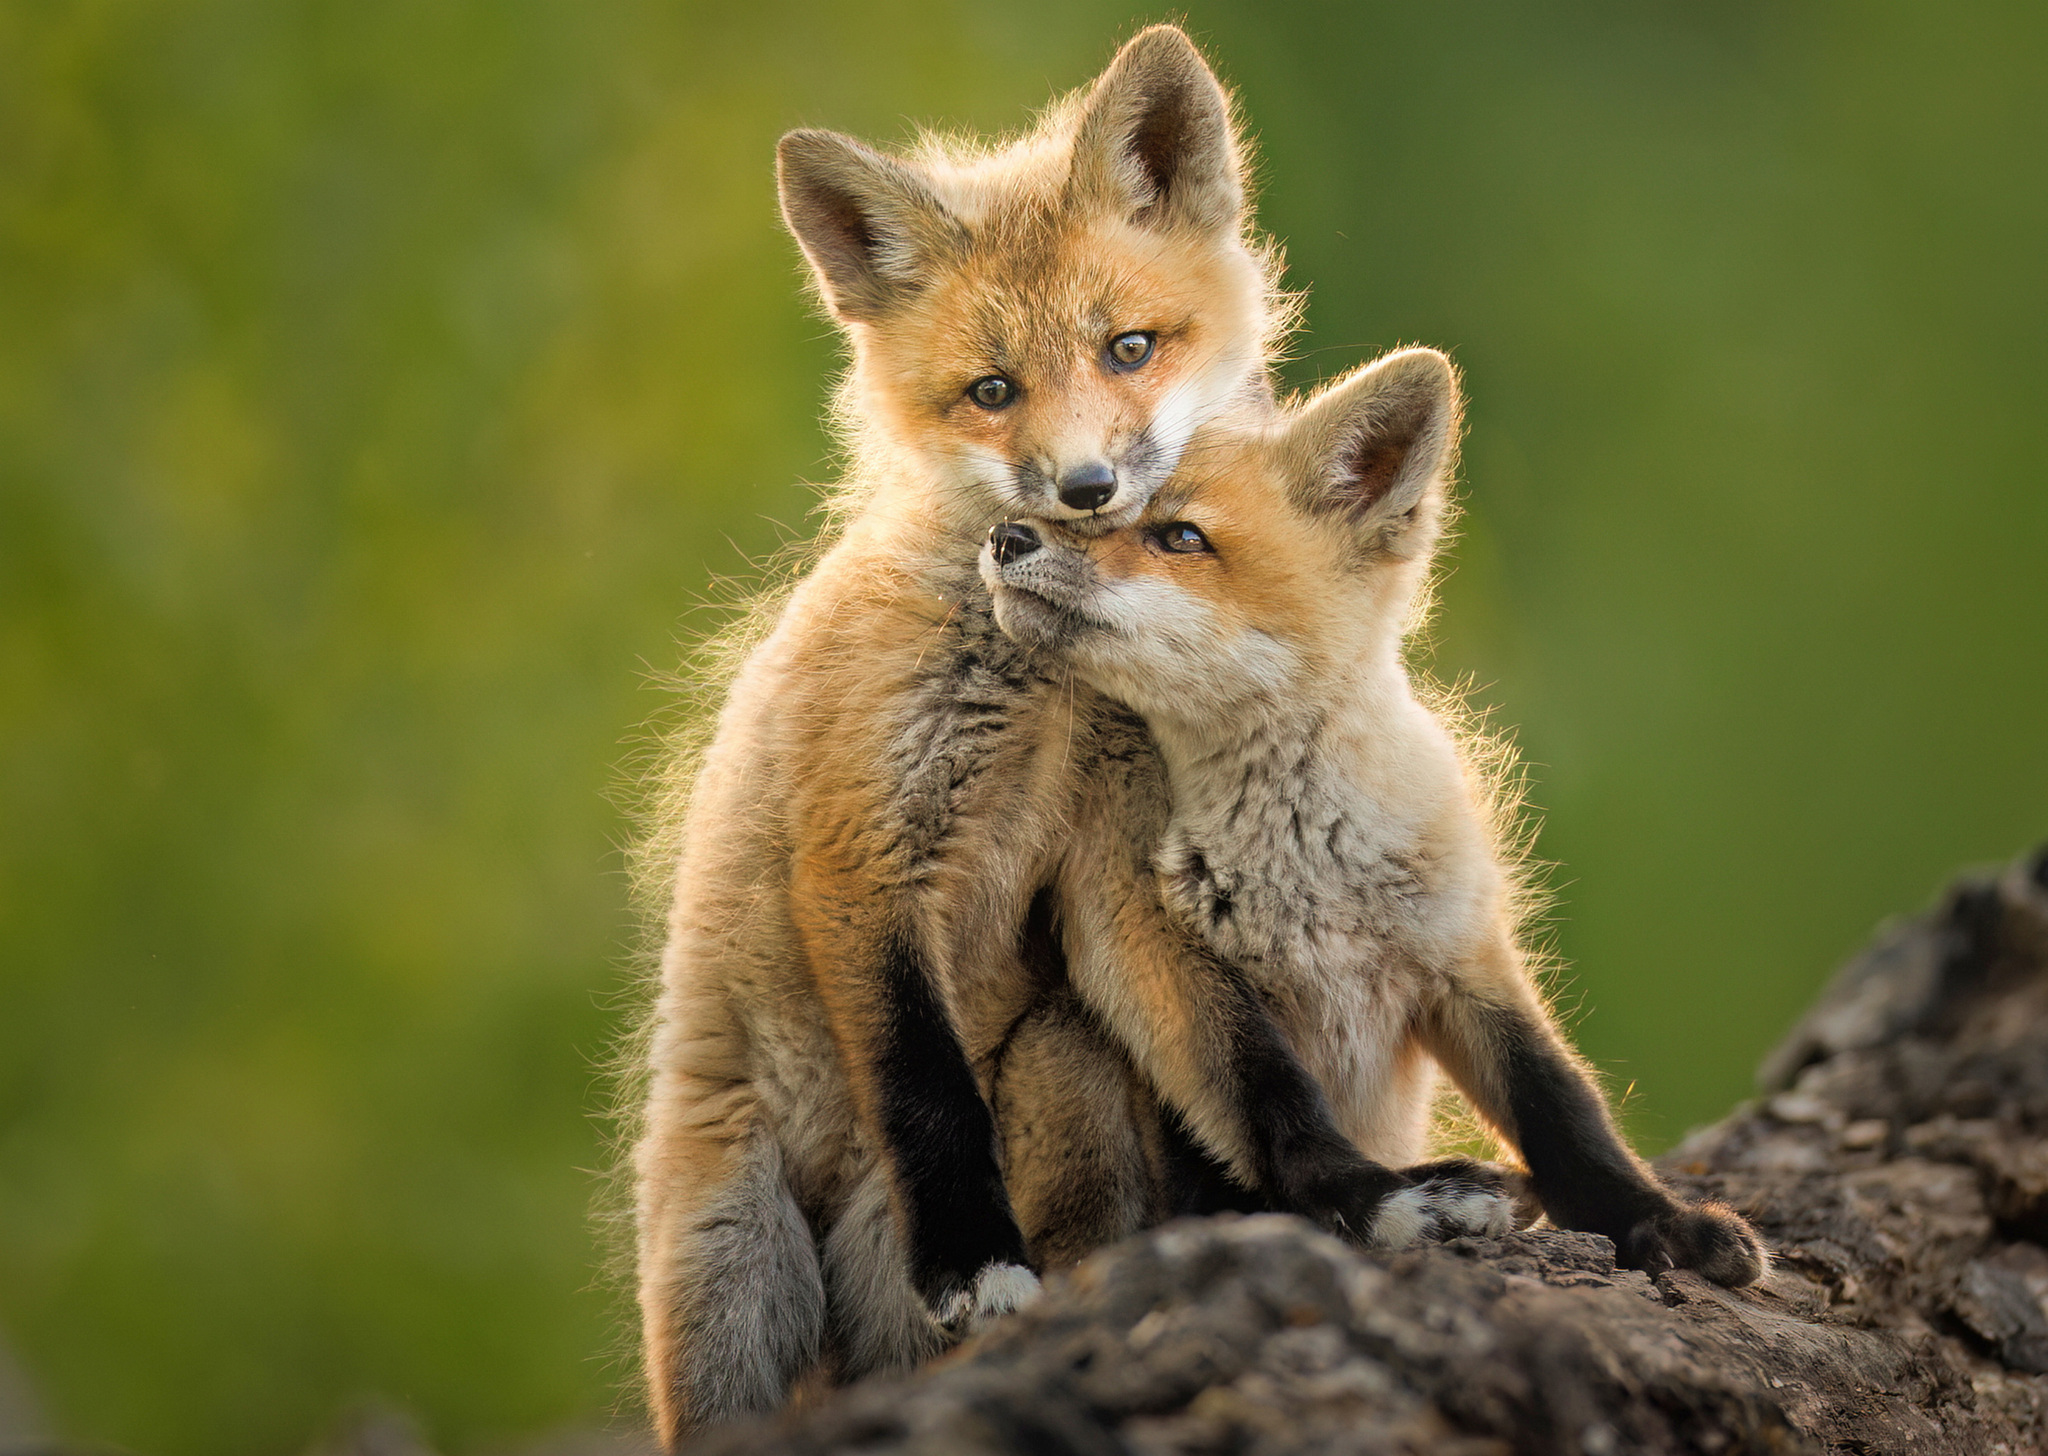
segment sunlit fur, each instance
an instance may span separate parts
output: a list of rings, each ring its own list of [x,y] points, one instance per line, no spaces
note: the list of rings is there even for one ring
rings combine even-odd
[[[1083,681],[1143,714],[1168,768],[1175,808],[1158,863],[1175,908],[1236,962],[1272,969],[1299,1052],[1323,1084],[1345,1130],[1369,1157],[1399,1165],[1422,1154],[1433,1069],[1409,1033],[1423,990],[1421,965],[1467,965],[1489,939],[1512,935],[1511,887],[1456,741],[1410,691],[1401,649],[1445,508],[1441,489],[1420,496],[1397,542],[1368,553],[1353,521],[1289,507],[1289,481],[1312,476],[1312,414],[1233,438],[1205,437],[1179,478],[1154,502],[1143,523],[1090,543],[1069,537],[990,575],[998,621],[1011,637],[1064,658]],[[1199,852],[1236,873],[1230,916],[1213,921],[1187,861]],[[1170,554],[1143,526],[1192,521],[1217,545],[1216,554]],[[1299,782],[1307,746],[1323,735],[1340,741],[1345,755],[1321,768],[1338,782]],[[1242,761],[1248,742],[1277,781],[1259,782]],[[1371,866],[1366,883],[1336,882],[1350,865]],[[1454,427],[1446,420],[1441,447],[1447,465]]]
[[[1760,1245],[1732,1212],[1677,1204],[1618,1138],[1587,1072],[1554,1030],[1521,948],[1514,846],[1503,841],[1489,773],[1413,687],[1403,654],[1444,522],[1461,412],[1455,374],[1441,354],[1414,349],[1386,357],[1269,424],[1205,435],[1138,524],[1093,540],[1041,525],[1042,548],[982,560],[1000,626],[1016,641],[1069,663],[1083,681],[1142,714],[1168,770],[1173,810],[1154,862],[1174,918],[1255,979],[1360,1149],[1392,1163],[1419,1152],[1434,1064],[1442,1064],[1483,1115],[1528,1155],[1537,1191],[1556,1220],[1609,1233],[1634,1262],[1687,1264],[1727,1283],[1746,1283],[1762,1270]],[[1191,523],[1213,550],[1171,551],[1168,523]]]
[[[851,324],[857,362],[842,393],[839,417],[854,428],[862,467],[855,477],[876,491],[879,509],[930,511],[935,491],[948,503],[939,519],[964,531],[985,530],[991,514],[1084,518],[1058,500],[1053,484],[1064,470],[1099,458],[1115,467],[1120,490],[1099,517],[1105,527],[1132,518],[1169,474],[1194,427],[1260,388],[1273,305],[1262,257],[1146,230],[1111,214],[1064,215],[1040,197],[990,207],[978,245],[882,325]],[[1109,338],[1131,330],[1157,331],[1156,355],[1128,375],[1106,370],[1100,357]],[[1000,372],[1022,385],[1018,401],[999,411],[981,409],[966,394],[971,381]],[[986,193],[1000,181],[963,168],[962,193]],[[895,469],[907,444],[920,468],[912,474]]]
[[[648,1396],[665,1444],[704,1424],[776,1404],[796,1385],[914,1362],[1029,1295],[1029,1272],[993,1263],[930,1300],[912,1288],[902,1234],[906,1188],[880,1130],[886,1094],[868,1055],[892,1015],[877,966],[906,936],[924,962],[977,1086],[1029,1130],[1019,1147],[1092,1148],[1112,1181],[1144,1161],[1143,1095],[1122,1053],[1084,1017],[1021,1028],[1044,991],[1019,939],[1033,896],[1054,880],[1077,822],[1122,823],[1128,813],[1087,808],[1090,696],[996,631],[973,562],[989,525],[1026,509],[1099,531],[1133,517],[1168,476],[1191,433],[1218,417],[1270,410],[1264,360],[1292,314],[1275,285],[1277,256],[1247,234],[1239,145],[1226,96],[1180,32],[1157,26],[1129,43],[1104,75],[1020,140],[992,148],[930,138],[901,158],[821,133],[791,133],[781,151],[784,209],[853,348],[838,403],[851,457],[826,544],[809,575],[758,616],[707,746],[674,755],[642,862],[666,905],[660,991],[646,1034],[634,1167],[638,1289]],[[1106,1128],[1092,1140],[1049,1111],[1065,1058],[1101,1090]],[[1117,496],[1094,515],[1058,503],[1058,475],[1098,457],[1117,469]],[[1128,373],[1105,368],[1102,351],[1119,331],[1156,331],[1156,357]],[[993,415],[965,400],[969,382],[999,370],[1022,386],[1017,404]],[[1026,1224],[1035,1263],[1073,1256],[1088,1237]],[[1138,1187],[1106,1209],[1105,1237],[1150,1214]],[[1011,1041],[1036,1048],[1038,1074],[1003,1079]],[[1017,1198],[1019,1218],[1067,1219],[1056,1197]],[[1139,787],[1164,804],[1155,771]]]
[[[821,299],[846,330],[854,359],[837,392],[836,413],[855,465],[841,488],[845,506],[916,512],[936,525],[985,530],[988,512],[1079,519],[1090,515],[1061,504],[1051,486],[1064,470],[1095,459],[1118,468],[1118,495],[1085,528],[1128,521],[1167,477],[1193,428],[1228,407],[1263,404],[1268,363],[1296,318],[1296,300],[1279,289],[1280,251],[1243,227],[1244,159],[1226,95],[1217,89],[1221,174],[1212,203],[1225,215],[1158,217],[1145,205],[1146,183],[1104,135],[1129,84],[1127,61],[1169,61],[1179,33],[1157,26],[1136,39],[1099,83],[1054,105],[1029,135],[999,145],[928,134],[904,157],[887,157],[826,133],[794,133],[782,147],[785,214],[803,239],[806,211],[797,188],[820,174],[852,191],[880,198],[878,217],[894,228],[881,303],[836,289],[822,247],[808,243]],[[1127,374],[1104,367],[1109,340],[1130,330],[1156,333],[1156,355]],[[984,410],[967,398],[968,385],[989,374],[1007,375],[1022,389],[1015,404]]]

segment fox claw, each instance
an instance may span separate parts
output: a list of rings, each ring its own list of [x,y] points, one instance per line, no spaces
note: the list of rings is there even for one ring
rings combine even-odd
[[[1637,1223],[1617,1245],[1617,1262],[1655,1274],[1676,1268],[1691,1269],[1712,1282],[1734,1288],[1756,1283],[1768,1267],[1770,1254],[1750,1225],[1727,1205],[1714,1202],[1683,1204],[1674,1202],[1668,1210]]]

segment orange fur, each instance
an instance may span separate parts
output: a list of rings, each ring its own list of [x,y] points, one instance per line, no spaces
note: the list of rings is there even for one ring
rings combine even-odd
[[[1145,1037],[1191,1042],[1211,985],[1166,980],[1189,963],[1173,936],[1193,936],[1252,979],[1349,1138],[1371,1158],[1391,1163],[1419,1154],[1433,1064],[1441,1064],[1492,1125],[1525,1155],[1536,1192],[1559,1221],[1609,1234],[1632,1263],[1681,1262],[1725,1283],[1748,1283],[1763,1267],[1755,1234],[1727,1211],[1677,1203],[1619,1137],[1591,1075],[1554,1026],[1519,940],[1528,901],[1509,814],[1495,798],[1500,749],[1481,740],[1475,752],[1412,682],[1403,656],[1446,518],[1462,406],[1454,370],[1434,351],[1406,350],[1383,359],[1267,421],[1211,431],[1136,523],[1094,539],[1048,525],[999,527],[984,552],[983,569],[1003,631],[1139,713],[1155,739],[1173,791],[1172,819],[1152,839],[1166,925],[1148,924],[1118,950],[1133,1007],[1112,1023],[1169,1100],[1200,1095],[1172,1076],[1176,1057],[1147,1056]],[[1154,895],[1125,885],[1111,890],[1152,919]],[[1212,1147],[1241,1166],[1240,1155],[1211,1124]],[[1096,934],[1132,917],[1118,907]]]
[[[1028,135],[994,147],[929,137],[902,156],[822,132],[790,133],[779,151],[784,212],[853,351],[837,402],[851,467],[834,496],[830,544],[744,654],[707,747],[678,755],[652,837],[667,926],[634,1159],[640,1297],[649,1397],[665,1443],[713,1420],[774,1404],[823,1367],[842,1379],[922,1358],[1028,1292],[1005,1237],[1054,1262],[1147,1216],[1140,1089],[1121,1053],[1087,1018],[1067,1017],[1022,934],[1032,905],[1055,882],[1087,780],[1076,764],[1096,702],[997,634],[971,560],[989,525],[1020,510],[1064,518],[1079,532],[1107,531],[1141,511],[1198,427],[1271,408],[1265,361],[1293,312],[1276,285],[1277,251],[1247,234],[1241,150],[1228,97],[1180,32],[1160,26],[1136,36],[1095,84],[1056,106]],[[993,1230],[979,1268],[961,1268],[931,1188],[930,1147],[960,1148],[971,1173],[992,1097],[1021,1133],[1000,1172],[1032,1227],[1005,1234],[1001,1189],[973,1216]],[[1081,1214],[1052,1195],[1075,1139],[1094,1176],[1129,1186]],[[1046,1065],[1081,1067],[1110,1108],[1101,1121],[1063,1119]],[[1114,493],[1084,508],[1065,501],[1071,477],[1106,470]],[[969,386],[1000,374],[1010,392],[998,409],[975,403]],[[911,1116],[901,1106],[943,1086],[952,1100]],[[1132,333],[1148,342],[1135,364],[1111,350]]]

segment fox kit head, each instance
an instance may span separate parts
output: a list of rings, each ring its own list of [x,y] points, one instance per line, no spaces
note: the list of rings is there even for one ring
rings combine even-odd
[[[1192,431],[1234,404],[1266,398],[1265,357],[1284,327],[1289,304],[1275,288],[1276,254],[1248,240],[1240,144],[1227,95],[1184,33],[1158,25],[1134,37],[1093,85],[1054,108],[1034,132],[996,151],[928,140],[910,156],[891,156],[829,131],[792,131],[779,146],[782,213],[812,266],[824,304],[850,335],[855,359],[840,404],[859,446],[884,453],[876,475],[898,480],[906,452],[918,468],[911,480],[979,521],[1011,516],[1064,520],[1086,534],[1134,519],[1172,470]]]
[[[1355,698],[1382,671],[1399,672],[1399,652],[1446,513],[1446,478],[1453,466],[1460,418],[1459,392],[1452,364],[1435,350],[1411,349],[1388,355],[1266,424],[1206,433],[1139,521],[1091,540],[1053,526],[1006,523],[994,527],[980,561],[1000,626],[1011,638],[1062,657],[1083,680],[1169,730],[1177,724],[1204,738],[1216,724],[1314,710],[1335,696]]]

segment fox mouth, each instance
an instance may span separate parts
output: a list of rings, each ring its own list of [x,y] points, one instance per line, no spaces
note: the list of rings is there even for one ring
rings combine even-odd
[[[1076,544],[1066,523],[1011,521],[993,527],[979,557],[979,573],[989,593],[997,627],[1019,645],[1042,649],[1072,649],[1079,639],[1115,632],[1112,624],[1088,608],[1098,604],[1099,586],[1086,552]]]
[[[1019,518],[1044,520],[1077,537],[1091,539],[1128,526],[1142,514],[1156,484],[1148,472],[1126,466],[1118,468],[1115,493],[1099,507],[1080,507],[1063,498],[1049,469],[1027,464],[1014,467],[1007,493]]]
[[[1094,539],[1111,533],[1132,523],[1143,511],[1143,504],[1137,499],[1118,500],[1100,509],[1078,512],[1062,503],[1046,500],[1037,494],[1025,493],[1018,496],[1019,517],[1049,522],[1069,535],[1085,539]]]
[[[1073,535],[1089,539],[1097,538],[1115,531],[1137,515],[1137,509],[1120,507],[1107,512],[1095,512],[1079,516],[1058,518],[1058,523],[1062,529]]]
[[[1056,649],[1072,645],[1079,638],[1109,631],[1109,624],[1041,590],[998,579],[990,583],[998,626],[1006,635],[1024,645],[1044,649]]]
[[[1007,582],[1003,582],[995,587],[993,595],[1013,611],[1029,612],[1040,618],[1080,620],[1079,615],[1065,604],[1041,591]]]

